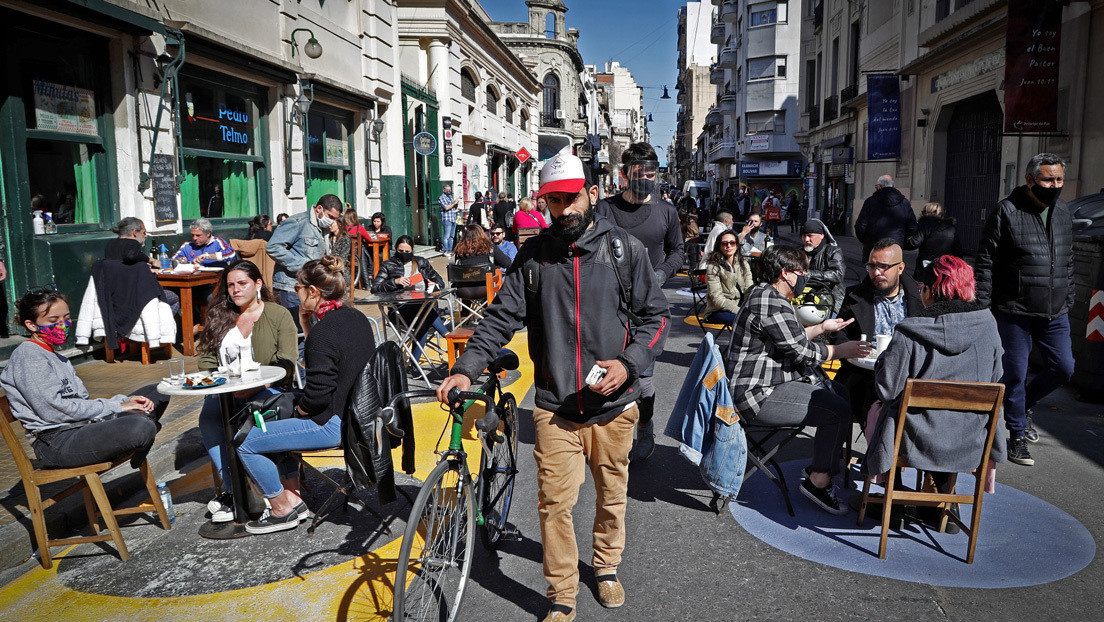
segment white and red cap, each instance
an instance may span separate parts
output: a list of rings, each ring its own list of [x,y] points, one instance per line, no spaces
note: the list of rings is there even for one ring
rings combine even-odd
[[[565,192],[575,194],[582,190],[586,181],[586,177],[583,163],[577,156],[561,153],[548,160],[543,166],[540,172],[540,187],[536,196],[539,197],[552,192]]]

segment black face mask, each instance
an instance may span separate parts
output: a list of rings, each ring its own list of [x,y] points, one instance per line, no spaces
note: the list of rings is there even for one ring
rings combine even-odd
[[[656,185],[655,180],[646,178],[640,178],[638,179],[630,179],[628,182],[629,189],[635,196],[642,199],[649,196],[654,193]]]
[[[1054,205],[1062,190],[1060,187],[1044,187],[1039,185],[1035,185],[1030,188],[1033,195],[1041,202],[1046,205],[1050,206]]]
[[[396,251],[395,257],[399,262],[404,264],[413,261],[414,256],[413,252],[406,252]]]

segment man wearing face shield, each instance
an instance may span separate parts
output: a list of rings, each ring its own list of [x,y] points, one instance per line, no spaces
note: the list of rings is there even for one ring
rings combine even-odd
[[[659,195],[656,185],[658,170],[658,158],[651,144],[639,142],[629,146],[622,154],[622,171],[629,187],[624,192],[602,200],[596,206],[597,213],[610,220],[641,242],[647,250],[658,282],[663,284],[682,267],[686,257],[677,209]],[[654,429],[652,421],[654,411],[655,391],[652,383],[653,367],[649,368],[641,373],[640,415],[637,440],[633,453],[633,459],[646,459],[654,451]]]
[[[1031,158],[1026,168],[1025,185],[1016,188],[990,212],[983,231],[976,262],[977,302],[993,310],[1002,342],[1005,392],[1004,405],[1005,423],[1009,431],[1008,460],[1029,467],[1035,463],[1026,446],[1039,440],[1032,419],[1032,406],[1070,379],[1074,370],[1068,314],[1074,303],[1072,221],[1068,206],[1060,197],[1064,181],[1065,162],[1056,154],[1042,153]],[[1033,348],[1039,351],[1044,362],[1040,371],[1030,382],[1026,382],[1029,355]]]
[[[328,252],[327,234],[331,227],[342,214],[344,206],[340,198],[332,194],[327,194],[320,197],[316,205],[309,210],[289,216],[276,228],[266,246],[266,251],[274,261],[273,288],[278,303],[291,311],[292,316],[299,328],[299,299],[295,292],[298,270],[308,261],[319,259]]]

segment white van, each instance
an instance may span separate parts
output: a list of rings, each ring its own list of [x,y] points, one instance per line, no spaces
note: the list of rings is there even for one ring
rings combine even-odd
[[[704,181],[695,181],[689,180],[684,182],[683,193],[698,199],[704,197],[709,197],[711,194],[711,189],[709,183]]]

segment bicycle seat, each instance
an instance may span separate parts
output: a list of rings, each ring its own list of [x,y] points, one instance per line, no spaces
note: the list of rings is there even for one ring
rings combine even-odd
[[[493,362],[488,366],[488,370],[494,375],[502,371],[512,371],[518,369],[519,365],[519,358],[513,351],[503,348]]]

